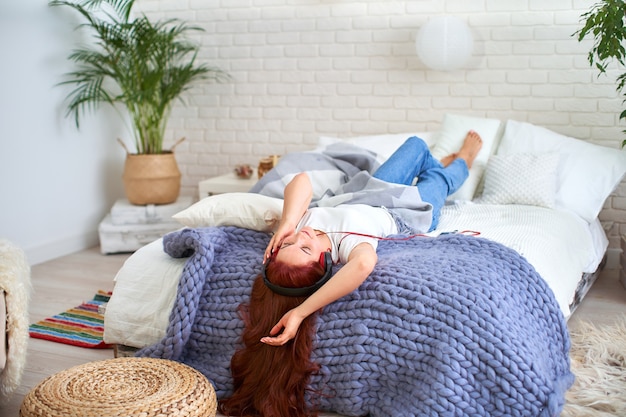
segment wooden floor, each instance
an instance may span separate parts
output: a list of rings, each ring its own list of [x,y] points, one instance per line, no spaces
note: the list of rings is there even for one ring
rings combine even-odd
[[[98,248],[94,248],[34,266],[31,272],[33,289],[30,306],[30,319],[31,323],[61,312],[92,298],[97,289],[112,290],[114,275],[129,255],[101,255]],[[0,417],[18,417],[19,408],[24,396],[37,384],[46,377],[66,368],[91,361],[113,358],[112,350],[91,350],[30,338],[26,366],[21,385],[8,404],[0,407]],[[569,328],[574,328],[580,320],[588,321],[598,325],[611,324],[621,315],[626,314],[626,291],[619,281],[619,270],[604,270],[579,308],[569,320]]]

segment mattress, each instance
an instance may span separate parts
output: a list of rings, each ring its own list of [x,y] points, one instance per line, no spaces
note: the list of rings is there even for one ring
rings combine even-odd
[[[570,305],[575,298],[578,285],[585,273],[594,272],[600,264],[608,246],[608,240],[598,220],[588,223],[570,212],[533,206],[513,205],[489,205],[466,202],[446,205],[442,210],[439,227],[430,234],[434,236],[442,233],[470,231],[477,232],[478,236],[498,242],[515,250],[529,261],[546,281],[553,292],[565,317],[569,317],[572,311]],[[128,259],[115,277],[115,289],[106,309],[104,340],[108,343],[125,345],[140,348],[156,343],[164,337],[168,322],[169,314],[174,303],[178,283],[186,258],[172,258],[163,252],[162,239],[157,239],[136,252]]]

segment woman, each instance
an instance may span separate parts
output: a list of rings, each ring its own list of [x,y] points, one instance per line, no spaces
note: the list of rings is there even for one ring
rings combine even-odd
[[[359,204],[345,204],[332,207],[310,207],[313,193],[311,181],[306,173],[300,173],[285,187],[283,209],[280,222],[266,249],[264,274],[255,280],[249,305],[242,307],[245,329],[243,335],[244,348],[236,352],[231,361],[231,370],[235,384],[233,396],[219,403],[221,412],[231,416],[301,417],[317,415],[314,404],[315,393],[307,393],[308,379],[318,369],[310,359],[313,342],[315,312],[355,290],[369,276],[377,262],[376,249],[380,238],[401,233],[422,233],[428,230],[419,230],[385,208]],[[410,138],[374,173],[374,177],[391,183],[412,185],[416,177],[420,198],[432,206],[432,221],[429,229],[434,229],[447,196],[455,192],[463,183],[469,174],[469,170],[482,146],[482,140],[476,132],[469,131],[459,151],[438,161],[433,158],[426,144],[417,137]],[[344,264],[333,277],[330,272],[331,262]]]

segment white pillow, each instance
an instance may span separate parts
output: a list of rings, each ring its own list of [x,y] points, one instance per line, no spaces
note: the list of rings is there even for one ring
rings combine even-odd
[[[554,208],[556,190],[557,167],[559,160],[559,154],[555,152],[541,154],[533,154],[525,153],[506,155],[494,155],[490,158],[486,169],[483,196],[475,201],[486,204],[513,204],[530,205],[550,208]]]
[[[235,226],[258,231],[271,231],[280,219],[282,212],[283,200],[254,193],[227,193],[207,197],[199,201],[188,208],[172,216],[175,220],[188,227]]]
[[[501,136],[501,121],[496,119],[490,119],[450,114],[445,114],[442,127],[436,139],[432,152],[433,156],[439,160],[446,156],[456,152],[460,149],[468,132],[473,129],[482,137],[483,145],[470,170],[469,176],[463,185],[454,193],[447,200],[472,200],[478,186],[483,176],[486,165],[490,156],[496,148]]]
[[[528,123],[509,120],[506,124],[505,132],[497,152],[498,155],[508,155],[518,153],[536,153],[558,152],[560,156],[560,160],[557,170],[557,189],[555,201],[555,208],[572,211],[590,223],[596,218],[603,207],[605,201],[619,183],[626,172],[626,151],[595,145],[591,143],[565,136],[546,129]]]
[[[410,137],[416,136],[422,139],[431,147],[433,143],[435,135],[431,132],[423,132],[419,133],[410,133],[388,134],[374,135],[345,138],[340,138],[325,136],[319,138],[317,150],[321,150],[330,145],[339,142],[346,142],[364,148],[373,152],[377,155],[377,160],[380,164],[390,157],[393,153],[398,148]]]

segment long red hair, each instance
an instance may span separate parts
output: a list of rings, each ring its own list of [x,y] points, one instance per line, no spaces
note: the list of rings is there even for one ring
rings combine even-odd
[[[310,376],[319,370],[319,366],[310,360],[315,330],[315,314],[308,317],[302,322],[295,337],[283,346],[275,347],[260,342],[261,338],[267,336],[272,328],[286,312],[296,307],[304,301],[306,297],[286,297],[274,293],[266,287],[261,274],[254,281],[249,304],[239,306],[245,326],[242,336],[243,348],[235,352],[231,360],[231,372],[234,382],[234,392],[232,396],[219,402],[219,411],[226,416],[250,417],[314,417],[318,415],[317,410],[307,405],[307,398],[311,399],[316,394],[308,388]],[[267,267],[266,274],[272,283],[286,287],[300,287],[313,285],[323,274],[324,270],[319,263],[312,263],[308,266],[296,268],[273,259]]]

